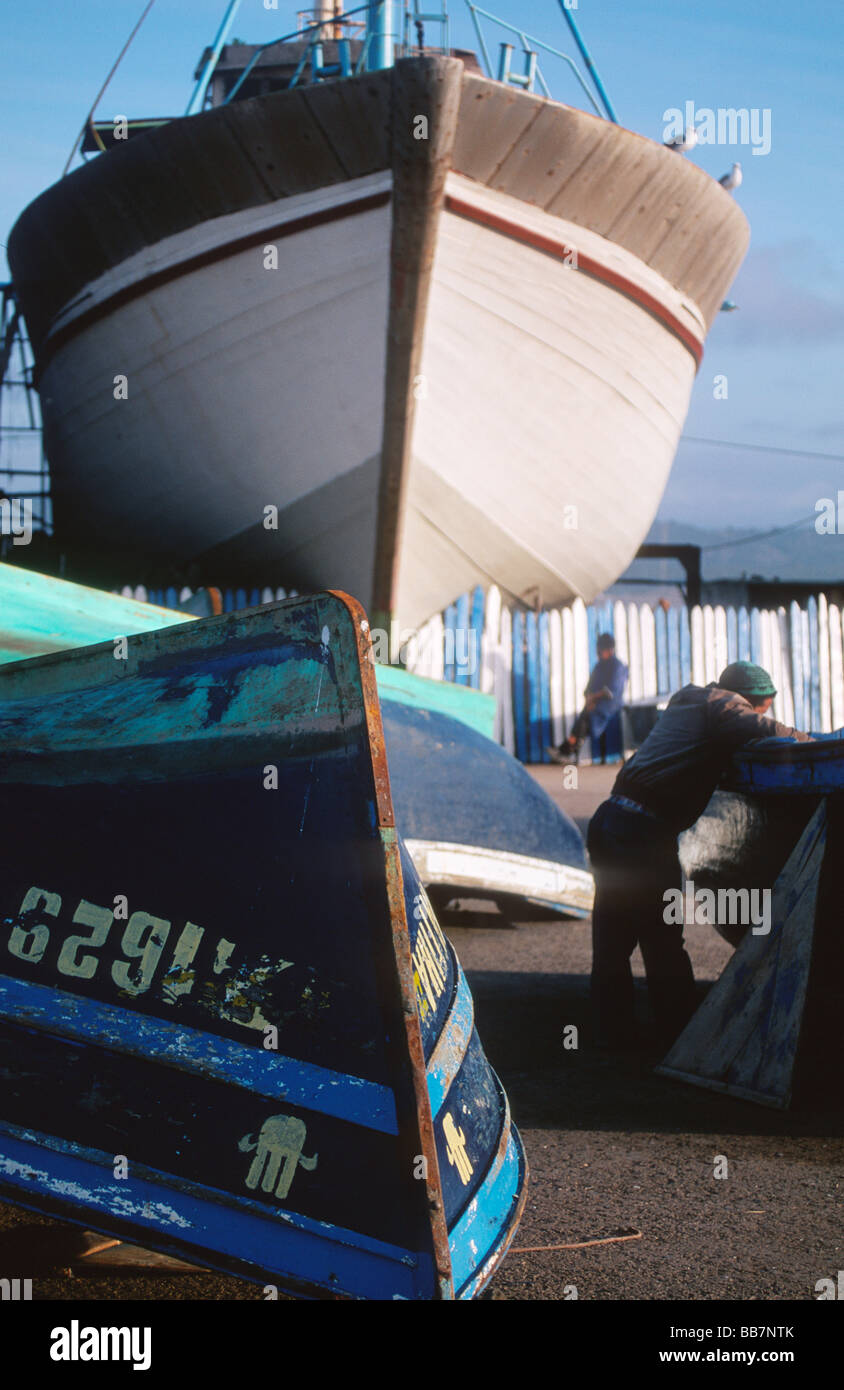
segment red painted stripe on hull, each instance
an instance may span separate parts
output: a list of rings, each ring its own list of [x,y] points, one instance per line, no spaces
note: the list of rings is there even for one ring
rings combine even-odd
[[[115,292],[47,338],[37,364],[35,375],[36,384],[53,355],[69,340],[118,308],[173,280],[262,244],[280,240],[303,231],[384,206],[390,202],[391,192],[384,191],[303,216],[224,243],[169,266]]]
[[[674,315],[658,300],[626,277],[604,266],[599,261],[577,251],[577,270],[614,288],[658,319],[691,353],[699,367],[703,354],[703,343]],[[564,260],[571,250],[553,238],[534,231],[504,216],[481,209],[451,194],[447,194],[445,202],[447,210],[560,260]]]

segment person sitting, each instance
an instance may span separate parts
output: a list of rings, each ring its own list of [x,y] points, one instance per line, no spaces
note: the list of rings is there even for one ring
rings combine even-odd
[[[585,703],[566,740],[556,747],[547,747],[546,752],[552,761],[562,763],[572,762],[577,763],[581,746],[586,736],[590,736],[592,752],[594,758],[598,742],[613,717],[621,707],[623,694],[628,675],[628,667],[615,656],[615,641],[610,633],[601,633],[597,640],[597,661],[591,673],[585,692]]]

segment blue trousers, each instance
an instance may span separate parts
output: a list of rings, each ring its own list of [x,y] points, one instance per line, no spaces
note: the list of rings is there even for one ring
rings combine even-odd
[[[696,1008],[693,970],[684,946],[682,925],[665,923],[664,891],[682,887],[682,873],[678,856],[676,835],[666,823],[606,801],[598,808],[589,825],[587,841],[594,877],[592,1000],[598,1031],[611,1041],[624,1041],[634,1027],[634,992],[630,958],[638,943],[644,960],[650,1001],[660,1046],[668,1047],[683,1029]]]

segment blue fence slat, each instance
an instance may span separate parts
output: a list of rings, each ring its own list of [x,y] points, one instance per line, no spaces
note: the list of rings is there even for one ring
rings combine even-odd
[[[481,586],[476,586],[472,597],[470,645],[469,651],[470,665],[470,682],[473,688],[479,689],[481,682],[481,660],[482,644],[485,622],[486,600],[485,593]]]
[[[469,685],[469,679],[467,655],[469,649],[470,635],[470,600],[468,592],[458,598],[456,605],[456,616],[454,636],[455,647],[454,652],[455,657],[454,664],[455,673],[453,679],[461,685]]]
[[[691,638],[689,612],[687,608],[683,608],[679,614],[680,658],[680,683],[683,687],[691,682]]]
[[[667,693],[670,689],[668,646],[667,614],[661,606],[655,610],[656,673],[658,694]]]
[[[165,606],[171,608],[176,608],[178,604],[178,591],[173,587],[167,587],[165,595]]]
[[[587,607],[587,624],[588,656],[590,668],[594,665],[597,659],[597,635],[600,630],[598,625],[599,621],[599,616],[594,606]]]
[[[750,613],[750,660],[757,664],[762,664],[762,648],[761,615],[758,609],[753,608]]]
[[[750,627],[749,616],[746,607],[741,606],[738,611],[738,660],[751,661],[750,650]]]
[[[539,761],[547,761],[546,747],[552,744],[550,697],[550,655],[549,616],[546,610],[539,615],[538,626],[539,664],[540,733]]]
[[[789,641],[791,656],[791,675],[795,722],[795,727],[806,729],[807,702],[805,698],[803,667],[803,641],[801,617],[799,606],[794,600],[789,607]]]
[[[667,615],[667,638],[668,644],[669,690],[676,690],[683,684],[682,677],[680,654],[680,613],[678,608],[671,608]]]
[[[444,633],[444,679],[454,682],[455,676],[456,631],[457,625],[457,604],[450,604],[443,613]]]
[[[807,603],[808,632],[809,636],[809,724],[802,727],[820,731],[821,725],[819,641],[818,610],[816,598],[810,596]]]
[[[527,734],[525,704],[525,660],[526,652],[525,619],[522,611],[515,610],[512,620],[512,682],[514,731],[517,757],[522,761],[527,761]]]
[[[529,612],[526,617],[528,726],[528,757],[530,762],[539,762],[542,756],[541,737],[541,720],[539,687],[540,683],[539,672],[539,644],[537,616],[535,612]]]

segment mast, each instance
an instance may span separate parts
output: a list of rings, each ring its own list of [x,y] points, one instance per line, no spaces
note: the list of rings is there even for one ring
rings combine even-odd
[[[367,67],[371,70],[375,70],[392,67],[394,63],[395,37],[393,22],[394,7],[393,0],[369,0],[368,23],[368,34],[369,46]]]

